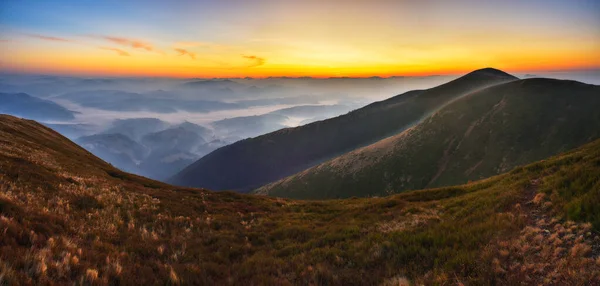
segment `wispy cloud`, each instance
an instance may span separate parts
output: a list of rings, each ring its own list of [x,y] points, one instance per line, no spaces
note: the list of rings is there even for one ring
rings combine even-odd
[[[159,52],[160,54],[161,51],[155,49],[153,45],[149,43],[142,41],[139,40],[120,37],[108,36],[104,36],[100,37],[102,38],[113,43],[129,47],[136,49],[142,49],[148,51],[152,51]]]
[[[196,54],[185,49],[181,48],[176,48],[174,49],[178,54],[180,56],[188,55],[190,58],[195,59],[196,59]]]
[[[186,41],[182,41],[184,42],[177,42],[176,41],[175,46],[182,47],[194,47],[207,46],[211,45],[210,43],[198,42],[190,41],[192,42]]]
[[[100,47],[100,49],[104,50],[113,51],[117,53],[118,55],[123,56],[130,56],[130,54],[128,52],[121,49],[108,47]]]
[[[65,38],[63,38],[51,36],[42,35],[38,34],[25,34],[29,37],[44,40],[48,41],[63,42],[71,42],[73,41]]]
[[[242,55],[243,58],[250,60],[254,63],[249,66],[250,67],[255,67],[260,66],[265,64],[266,60],[267,59],[259,57],[252,55]]]
[[[177,48],[190,48],[194,47],[213,50],[218,51],[223,51],[236,49],[237,47],[233,46],[220,44],[209,42],[186,41],[180,41],[182,42],[175,42],[173,46]]]

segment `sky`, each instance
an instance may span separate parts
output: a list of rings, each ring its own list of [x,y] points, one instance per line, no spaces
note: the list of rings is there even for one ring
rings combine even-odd
[[[287,76],[338,77],[401,76],[461,73],[484,67],[494,67],[510,72],[577,70],[600,70],[600,1],[586,0],[423,1],[361,0],[257,0],[253,1],[217,0],[173,0],[169,1],[143,0],[2,0],[0,4],[0,72],[78,75],[182,77],[254,77]]]

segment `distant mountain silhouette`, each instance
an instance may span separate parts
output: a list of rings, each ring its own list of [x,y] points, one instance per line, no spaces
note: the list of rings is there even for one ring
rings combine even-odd
[[[4,113],[26,118],[43,121],[52,120],[70,120],[74,119],[74,112],[71,111],[51,101],[38,98],[25,93],[0,93],[0,113]]]
[[[214,128],[216,132],[229,136],[235,136],[241,138],[253,137],[257,135],[275,131],[286,127],[285,122],[289,117],[277,114],[262,114],[264,115],[246,116],[229,118],[216,121],[211,124]]]
[[[118,90],[86,90],[66,93],[54,97],[54,98],[73,102],[86,107],[115,111],[148,111],[162,113],[173,113],[182,110],[193,112],[207,112],[211,111],[244,108],[244,106],[234,103],[228,103],[217,101],[194,99],[175,98],[165,97],[164,92],[150,92],[146,94],[122,91]]]
[[[121,119],[115,120],[109,128],[102,133],[109,134],[122,134],[134,140],[140,140],[144,135],[160,131],[167,129],[170,125],[166,122],[155,118],[134,118],[132,119]]]
[[[145,146],[154,150],[166,150],[175,149],[185,151],[192,151],[197,146],[207,142],[198,133],[191,130],[188,130],[183,127],[175,127],[164,130],[144,135],[140,142]]]
[[[97,132],[100,127],[95,125],[78,123],[63,123],[59,124],[55,123],[44,123],[44,125],[58,132],[62,135],[68,138],[73,140],[80,137],[92,135]]]
[[[600,86],[590,85],[572,81],[537,78],[514,81],[494,86],[474,92],[446,106],[416,126],[402,133],[346,154],[261,188],[258,192],[275,196],[316,199],[329,198],[342,198],[354,196],[381,196],[408,190],[462,184],[508,171],[517,166],[527,164],[568,150],[600,137]]]
[[[434,88],[408,92],[383,101],[374,103],[341,116],[295,128],[284,129],[254,138],[243,140],[217,150],[205,156],[176,175],[169,181],[175,184],[187,186],[199,186],[219,190],[228,190],[247,191],[282,178],[310,167],[326,160],[369,144],[402,131],[449,102],[474,91],[493,85],[518,79],[497,69],[486,68],[472,72],[460,78]]]
[[[223,145],[225,143],[214,143],[214,135],[211,129],[189,122],[172,125],[164,121],[154,118],[117,119],[105,130],[98,134],[82,137],[74,140],[95,155],[123,170],[160,180],[164,180],[172,176],[207,153]],[[65,130],[65,126],[58,126],[58,130]]]
[[[116,133],[114,134],[99,134],[81,137],[75,140],[75,142],[97,156],[103,158],[107,161],[112,163],[115,167],[128,172],[139,172],[138,167],[139,162],[145,157],[149,150],[135,141],[123,134]]]

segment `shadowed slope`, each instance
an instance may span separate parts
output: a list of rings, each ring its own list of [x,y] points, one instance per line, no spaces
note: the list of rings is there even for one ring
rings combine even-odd
[[[396,134],[415,123],[428,114],[452,100],[471,92],[488,86],[517,79],[499,70],[489,68],[475,71],[443,85],[423,91],[411,91],[384,101],[374,103],[341,116],[295,128],[288,128],[257,137],[240,141],[212,152],[185,169],[170,180],[173,184],[189,186],[199,186],[217,190],[233,189],[231,190],[245,191],[279,179],[341,154],[372,143],[383,138]]]
[[[283,197],[319,199],[328,198],[342,198],[354,196],[380,196],[412,189],[460,184],[505,172],[517,166],[529,163],[570,149],[600,137],[600,114],[597,109],[600,104],[600,86],[588,85],[577,82],[548,79],[527,79],[494,86],[475,92],[448,105],[418,125],[400,134],[334,159],[259,189],[260,193]]]

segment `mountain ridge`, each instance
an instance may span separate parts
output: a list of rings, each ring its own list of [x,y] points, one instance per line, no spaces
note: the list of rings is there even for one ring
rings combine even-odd
[[[76,112],[70,110],[52,101],[40,98],[22,92],[20,93],[0,93],[0,113],[9,113],[16,116],[39,120],[74,120]]]
[[[433,88],[421,91],[410,91],[383,101],[377,102],[337,117],[293,128],[287,128],[260,136],[239,141],[231,145],[220,148],[203,157],[167,181],[177,185],[194,186],[202,186],[216,190],[236,190],[244,192],[303,170],[326,160],[400,132],[451,100],[487,86],[518,79],[496,69],[482,69],[470,73],[462,77]]]
[[[278,196],[309,199],[340,198],[355,196],[380,196],[405,190],[454,185],[495,175],[509,170],[514,167],[536,161],[580,145],[600,137],[600,117],[593,107],[600,105],[600,86],[591,85],[565,80],[534,78],[503,83],[474,92],[447,105],[413,128],[369,146],[358,149],[286,178],[262,187],[256,192]]]

